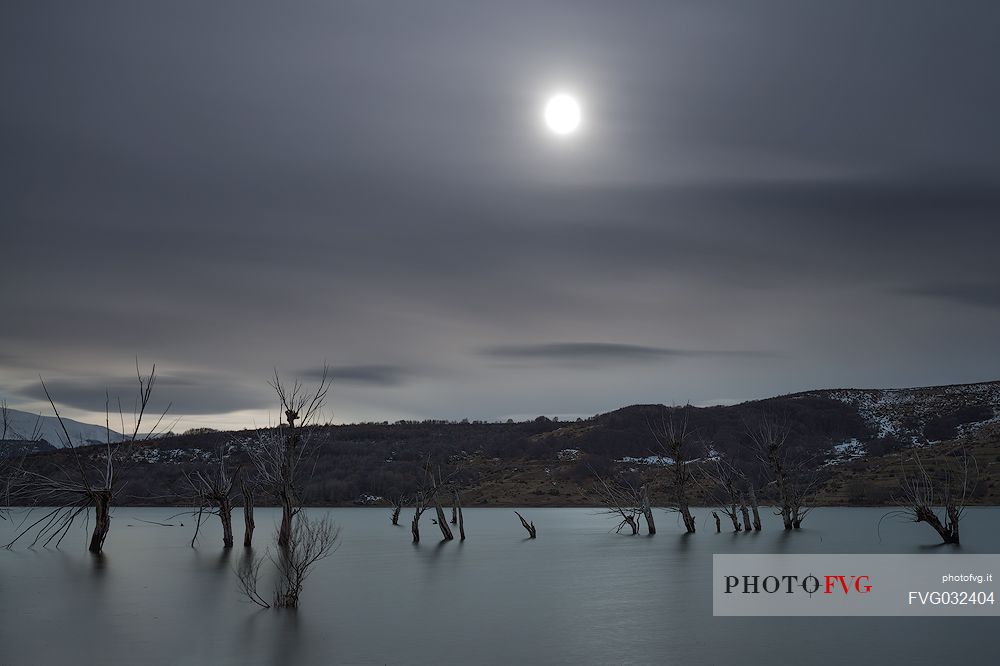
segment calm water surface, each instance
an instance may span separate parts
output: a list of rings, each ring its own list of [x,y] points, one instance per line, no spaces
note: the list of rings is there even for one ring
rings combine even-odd
[[[650,538],[614,535],[610,518],[587,509],[529,509],[521,511],[539,527],[539,539],[528,541],[511,509],[466,509],[467,540],[439,544],[437,528],[425,513],[424,543],[411,545],[406,512],[399,527],[390,526],[386,509],[334,509],[329,512],[342,527],[340,550],[319,565],[310,579],[298,612],[261,610],[240,597],[233,569],[246,554],[240,546],[224,554],[217,518],[208,525],[195,549],[188,547],[194,522],[188,517],[170,519],[175,509],[117,509],[103,559],[87,555],[85,532],[70,534],[60,550],[0,550],[0,666],[75,664],[135,665],[140,664],[612,664],[924,664],[963,661],[986,663],[996,656],[997,620],[936,618],[713,618],[711,612],[711,555],[715,553],[945,553],[926,526],[889,521],[876,528],[884,509],[816,509],[801,532],[784,534],[777,519],[768,515],[763,533],[746,535],[718,534],[704,522],[710,512],[697,510],[701,532],[690,537],[681,534],[673,514],[658,513],[660,534]],[[963,553],[1000,553],[1000,508],[970,509],[963,527]],[[257,510],[258,541],[271,537],[278,513],[267,509]],[[11,522],[0,522],[0,539],[9,540]],[[143,521],[185,523],[185,527],[160,527]],[[237,542],[241,542],[242,517],[236,514]]]

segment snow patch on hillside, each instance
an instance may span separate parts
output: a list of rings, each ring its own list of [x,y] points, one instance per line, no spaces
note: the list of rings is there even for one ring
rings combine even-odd
[[[941,387],[906,389],[844,389],[810,392],[809,394],[838,400],[856,408],[875,438],[890,437],[907,440],[918,446],[929,443],[924,436],[924,428],[930,420],[966,407],[983,406],[992,408],[992,416],[984,420],[958,426],[959,436],[966,436],[974,433],[987,424],[1000,422],[1000,382],[957,385]]]
[[[823,466],[840,464],[864,457],[867,453],[867,447],[861,442],[855,438],[851,439],[832,446],[830,459]]]

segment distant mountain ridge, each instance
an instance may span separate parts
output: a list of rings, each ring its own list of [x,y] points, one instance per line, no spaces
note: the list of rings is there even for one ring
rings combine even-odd
[[[8,408],[7,411],[9,427],[6,440],[43,440],[53,447],[60,448],[66,445],[66,436],[63,432],[56,417],[39,415]],[[74,446],[102,443],[107,442],[109,430],[104,427],[81,422],[72,419],[62,418]],[[122,435],[112,429],[110,433],[112,441],[122,440]]]

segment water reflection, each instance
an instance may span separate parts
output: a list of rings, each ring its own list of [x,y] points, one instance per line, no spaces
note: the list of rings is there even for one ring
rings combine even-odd
[[[88,553],[92,566],[92,570],[96,577],[102,577],[107,569],[109,561],[108,555],[105,553]]]

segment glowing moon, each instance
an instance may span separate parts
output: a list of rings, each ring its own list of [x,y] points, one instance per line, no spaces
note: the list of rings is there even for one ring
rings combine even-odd
[[[581,121],[581,111],[578,101],[568,94],[558,94],[548,99],[545,106],[544,113],[545,123],[552,132],[559,135],[567,135],[577,131]]]

